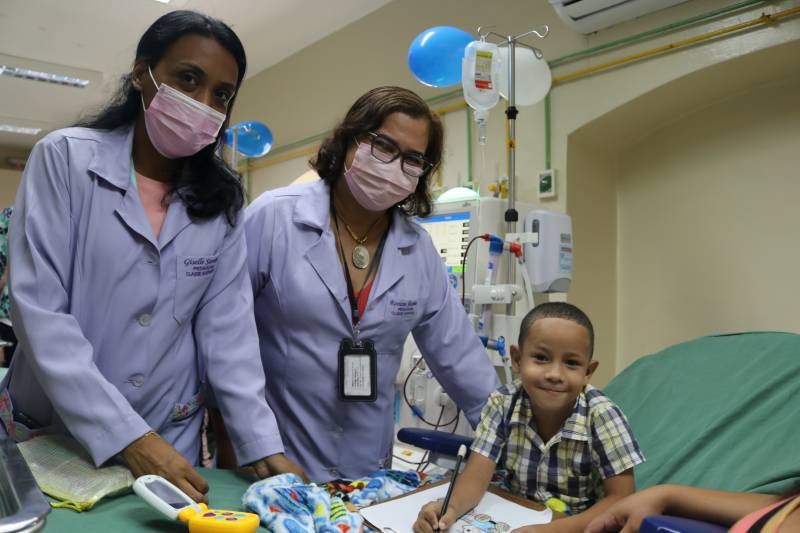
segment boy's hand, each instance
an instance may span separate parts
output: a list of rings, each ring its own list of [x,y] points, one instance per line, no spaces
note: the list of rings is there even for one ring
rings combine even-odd
[[[443,502],[442,498],[428,503],[423,506],[413,527],[414,533],[432,533],[435,531],[445,531],[458,519],[457,512],[450,506],[443,517],[439,518],[439,516]]]

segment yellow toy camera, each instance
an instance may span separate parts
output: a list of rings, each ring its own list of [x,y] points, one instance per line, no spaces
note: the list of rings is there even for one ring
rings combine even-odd
[[[134,492],[161,513],[173,520],[179,520],[188,524],[190,533],[252,533],[259,527],[259,516],[252,513],[237,511],[210,509],[204,504],[195,502],[179,489],[162,477],[154,475],[145,475],[136,479],[133,486]]]

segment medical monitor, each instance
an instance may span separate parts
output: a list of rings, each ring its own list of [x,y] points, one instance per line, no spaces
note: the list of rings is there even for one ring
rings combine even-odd
[[[451,213],[437,214],[427,218],[418,220],[431,236],[435,247],[439,253],[446,267],[448,274],[460,274],[462,270],[462,257],[470,239],[470,211],[465,211]]]

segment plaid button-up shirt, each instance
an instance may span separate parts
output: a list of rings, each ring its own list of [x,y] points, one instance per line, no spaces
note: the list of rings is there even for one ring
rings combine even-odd
[[[501,387],[490,396],[484,408],[471,449],[498,463],[498,468],[506,471],[505,481],[511,490],[528,498],[542,502],[554,497],[564,501],[573,513],[582,512],[603,496],[602,480],[623,473],[646,460],[622,411],[598,389],[588,385],[577,399],[573,411],[557,434],[547,443],[543,442],[536,429],[530,399],[522,387],[518,385]]]

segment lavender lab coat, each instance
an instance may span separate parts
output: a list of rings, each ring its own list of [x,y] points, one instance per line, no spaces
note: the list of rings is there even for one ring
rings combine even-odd
[[[22,178],[10,235],[12,320],[21,344],[0,389],[9,391],[14,408],[52,432],[69,433],[85,447],[98,466],[152,428],[193,463],[197,464],[202,408],[178,421],[174,406],[185,403],[202,390],[201,379],[207,374],[227,423],[239,462],[244,464],[283,450],[274,417],[264,399],[264,381],[252,308],[252,295],[247,274],[243,219],[232,229],[224,217],[192,222],[182,201],[171,202],[158,240],[154,235],[131,177],[132,127],[109,131],[73,128],[50,133],[35,146]]]
[[[372,403],[340,402],[337,393],[337,357],[340,340],[353,335],[346,283],[329,223],[330,189],[322,180],[266,192],[245,210],[250,275],[255,295],[256,318],[267,382],[267,398],[276,415],[286,451],[314,480],[361,476],[384,466],[391,458],[393,430],[394,379],[400,365],[404,341],[411,332],[434,375],[475,426],[488,395],[500,385],[496,373],[444,271],[443,264],[427,232],[403,214],[395,213],[378,272],[361,324],[361,336],[374,339],[377,353],[378,400]]]

